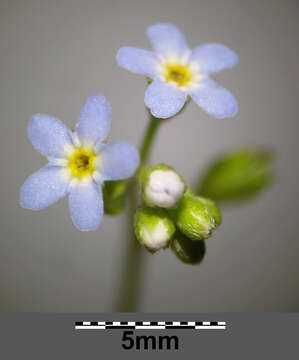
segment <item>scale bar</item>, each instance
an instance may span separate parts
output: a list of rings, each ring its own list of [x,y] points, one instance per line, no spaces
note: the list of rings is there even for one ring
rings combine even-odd
[[[180,322],[176,321],[170,322],[157,321],[153,322],[147,321],[139,321],[135,322],[131,321],[126,322],[122,321],[109,321],[105,322],[87,321],[80,321],[75,323],[75,329],[80,330],[110,330],[119,329],[124,330],[128,329],[137,330],[159,330],[180,329],[201,330],[212,329],[216,330],[221,329],[223,330],[226,329],[226,322],[220,321],[209,321],[211,322],[203,321],[192,321],[188,322],[184,321]]]

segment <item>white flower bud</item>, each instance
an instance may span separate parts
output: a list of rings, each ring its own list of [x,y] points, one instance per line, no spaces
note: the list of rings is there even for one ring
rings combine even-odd
[[[168,247],[170,240],[173,235],[175,231],[175,225],[169,217],[165,210],[161,209],[155,209],[144,206],[137,210],[135,217],[135,231],[137,238],[141,244],[145,246],[149,251],[154,252],[164,248]]]
[[[150,228],[145,227],[141,230],[141,234],[143,239],[143,244],[148,248],[154,251],[156,251],[160,249],[165,247],[168,243],[169,239],[168,229],[164,221],[159,221],[153,229],[148,229]]]
[[[171,168],[164,165],[162,166],[160,165],[150,169],[147,173],[145,178],[143,182],[143,198],[146,204],[150,206],[155,206],[165,208],[171,208],[175,207],[185,192],[186,186],[184,182],[180,176]]]

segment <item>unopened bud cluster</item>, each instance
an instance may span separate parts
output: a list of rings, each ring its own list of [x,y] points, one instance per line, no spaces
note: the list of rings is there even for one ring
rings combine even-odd
[[[206,239],[211,236],[213,230],[221,224],[221,214],[219,209],[211,200],[194,195],[182,177],[178,174],[174,168],[164,164],[148,168],[143,174],[141,179],[142,197],[143,203],[139,208],[135,216],[135,231],[138,241],[152,252],[167,248],[172,241],[176,241],[176,246],[172,246],[172,250],[180,248],[180,253],[178,257],[182,258],[182,240],[191,242]],[[187,246],[194,249],[197,245]],[[205,248],[200,244],[200,249]],[[195,263],[192,258],[191,263]],[[179,236],[180,242],[177,241]]]

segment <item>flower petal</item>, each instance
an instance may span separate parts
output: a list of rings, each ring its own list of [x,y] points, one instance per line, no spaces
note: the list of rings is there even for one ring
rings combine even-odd
[[[28,136],[30,140],[33,145],[42,155],[59,158],[64,156],[64,151],[65,145],[71,143],[71,134],[67,127],[59,120],[51,116],[43,114],[37,114],[32,117],[28,126]]]
[[[24,208],[32,210],[40,210],[52,204],[67,194],[69,186],[69,182],[63,178],[62,171],[61,167],[47,165],[36,172],[29,177],[25,182],[21,188],[20,193],[20,205]]]
[[[70,188],[69,202],[70,210],[71,217],[74,224],[79,230],[84,231],[90,231],[95,230],[100,224],[103,214],[103,205],[102,190],[92,180],[90,183],[84,184],[75,185]]]
[[[148,108],[150,108],[151,112],[155,117],[160,118],[168,118],[174,115],[179,112],[184,105],[187,98],[187,94],[172,85],[156,80],[149,85],[146,91],[145,96],[145,103]]]
[[[117,142],[116,143],[112,143],[103,146],[100,152],[100,173],[103,180],[114,180],[125,179],[131,177],[135,172],[139,164],[139,153],[134,147],[129,144],[125,142]]]
[[[184,56],[186,54],[190,51],[183,34],[182,34],[178,28],[171,24],[156,24],[149,27],[147,31],[147,34],[152,44],[154,50],[160,55],[165,55],[172,54],[180,56]]]
[[[192,99],[208,113],[218,118],[232,117],[237,113],[238,109],[238,105],[236,100],[232,94],[227,90],[219,86],[211,79],[208,78],[202,82],[200,87],[190,92]]]
[[[132,72],[145,75],[155,79],[156,76],[156,71],[158,64],[158,60],[156,54],[150,51],[137,48],[133,47],[123,47],[118,50],[117,56],[117,61],[119,65],[128,70]]]
[[[111,109],[109,104],[105,97],[101,95],[96,94],[89,97],[86,101],[82,108],[77,126],[77,134],[80,140],[90,140],[94,143],[105,140],[108,134],[110,129],[110,125]]]
[[[207,74],[217,72],[227,68],[231,68],[238,63],[238,55],[230,49],[222,44],[213,43],[209,43],[200,46],[196,48],[192,51],[191,60],[198,62],[201,72]]]

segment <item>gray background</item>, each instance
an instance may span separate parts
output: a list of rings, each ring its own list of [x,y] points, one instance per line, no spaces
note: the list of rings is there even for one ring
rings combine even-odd
[[[213,156],[232,147],[247,144],[272,146],[277,151],[276,184],[260,198],[245,205],[225,209],[223,225],[207,243],[207,255],[201,267],[190,267],[180,264],[170,251],[147,257],[141,311],[299,311],[298,262],[299,245],[297,232],[298,212],[298,93],[299,87],[298,48],[298,1],[184,0],[111,0],[107,1],[79,0],[0,0],[0,106],[1,148],[0,307],[0,311],[109,311],[115,298],[120,273],[120,264],[125,245],[123,231],[125,217],[105,218],[100,229],[94,233],[82,234],[74,228],[69,217],[66,198],[41,212],[26,211],[18,207],[18,191],[26,177],[46,162],[33,148],[25,134],[30,115],[39,112],[48,113],[61,119],[71,127],[75,125],[82,104],[91,93],[100,92],[108,98],[113,108],[111,140],[125,140],[137,145],[147,121],[143,103],[145,83],[141,76],[134,75],[118,67],[115,60],[116,51],[122,44],[150,48],[145,32],[148,25],[158,22],[171,22],[180,27],[192,48],[204,42],[218,42],[226,44],[240,55],[240,63],[235,69],[218,74],[215,78],[234,93],[238,100],[240,109],[236,118],[219,120],[209,117],[192,102],[183,115],[163,126],[159,134],[152,157],[152,163],[165,162],[174,165],[189,182],[195,184],[199,173]]]

